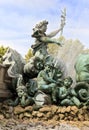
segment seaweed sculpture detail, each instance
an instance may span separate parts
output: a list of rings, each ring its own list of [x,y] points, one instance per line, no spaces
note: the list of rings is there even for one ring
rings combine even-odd
[[[77,58],[75,65],[76,77],[76,81],[78,82],[82,82],[83,81],[89,83],[89,54],[85,54],[87,53],[83,54],[80,54]]]

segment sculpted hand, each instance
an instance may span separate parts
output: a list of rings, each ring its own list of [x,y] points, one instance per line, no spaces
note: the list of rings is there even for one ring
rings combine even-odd
[[[62,47],[63,44],[64,46],[64,43],[62,42],[57,42],[58,45]]]

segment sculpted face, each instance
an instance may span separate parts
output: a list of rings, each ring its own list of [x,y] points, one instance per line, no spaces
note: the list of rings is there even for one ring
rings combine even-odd
[[[27,94],[27,89],[23,86],[19,86],[17,90],[18,97],[21,98],[23,96]],[[22,87],[22,88],[21,89],[21,87]]]
[[[45,33],[47,29],[47,24],[45,24],[39,29],[44,33]]]
[[[46,72],[50,72],[51,70],[50,65],[46,65],[45,68]]]
[[[70,86],[72,83],[72,79],[71,78],[67,78],[64,80],[64,84],[66,87],[70,87]]]
[[[20,98],[24,95],[24,91],[23,90],[19,90],[18,93],[18,97],[20,97]]]
[[[40,62],[37,63],[37,68],[38,70],[42,70],[43,66],[44,65]]]

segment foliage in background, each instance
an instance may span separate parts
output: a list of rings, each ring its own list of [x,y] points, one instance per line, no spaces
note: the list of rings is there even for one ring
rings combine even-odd
[[[58,51],[63,47],[61,47],[56,44],[48,44],[48,52],[52,55],[56,56],[58,53]],[[64,42],[65,40],[66,39],[62,36],[61,36],[57,39],[55,39],[61,42]],[[63,44],[63,46],[64,46],[64,45]]]
[[[0,46],[0,62],[1,64],[1,59],[2,57],[5,53],[7,51],[8,47],[6,47]]]
[[[30,48],[25,56],[25,57],[26,62],[30,61],[29,60],[33,55],[32,49]]]
[[[6,47],[0,46],[0,57],[2,57],[5,53],[7,51],[8,47]]]

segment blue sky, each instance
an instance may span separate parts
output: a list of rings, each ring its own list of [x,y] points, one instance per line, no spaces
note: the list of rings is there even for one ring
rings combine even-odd
[[[31,36],[32,32],[32,29],[36,23],[45,19],[49,21],[48,29],[47,31],[48,33],[56,29],[60,26],[60,20],[61,10],[66,7],[67,13],[66,26],[65,26],[63,34],[65,38],[70,39],[75,39],[73,40],[79,39],[85,46],[85,47],[89,48],[89,4],[89,0],[0,0],[0,45],[6,46],[10,46],[12,48],[17,50],[23,56],[25,55],[30,47],[34,42],[34,40]],[[56,36],[58,37],[60,34]]]

